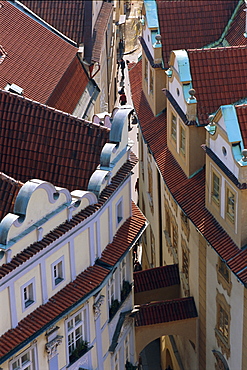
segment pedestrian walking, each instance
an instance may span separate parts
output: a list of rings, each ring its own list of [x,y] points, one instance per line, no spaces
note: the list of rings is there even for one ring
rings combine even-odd
[[[127,98],[125,94],[126,93],[124,93],[120,95],[119,102],[121,106],[126,104],[127,102]]]
[[[124,72],[125,66],[125,62],[122,57],[120,60],[120,66],[122,73],[122,78],[124,78]]]

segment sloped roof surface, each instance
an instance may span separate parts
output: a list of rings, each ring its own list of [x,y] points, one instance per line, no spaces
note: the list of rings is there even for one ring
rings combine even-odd
[[[83,42],[84,11],[85,1],[87,0],[53,0],[49,1],[45,0],[20,0],[20,2],[26,6],[41,18],[49,24],[69,38],[77,43],[78,45]]]
[[[11,211],[13,210],[13,205],[16,197],[19,191],[23,184],[8,176],[2,172],[0,172],[0,200],[1,198],[0,205],[0,221],[7,214]]]
[[[155,118],[154,118],[142,91],[141,62],[130,70],[130,79],[133,102],[140,122],[140,127],[143,135],[152,153],[164,180],[175,200],[202,234],[208,242],[228,265],[236,276],[247,286],[247,267],[246,250],[240,250],[229,236],[205,207],[205,169],[203,169],[191,178],[187,178],[183,171],[167,148],[167,136],[166,117],[165,113]],[[163,120],[159,120],[160,116]]]
[[[100,286],[111,270],[97,264],[88,268],[77,276],[75,280],[67,285],[57,293],[49,299],[47,303],[40,306],[26,317],[18,323],[17,327],[8,331],[0,337],[0,356],[3,362],[3,356],[10,356],[11,351],[17,351],[23,342],[27,340],[31,341],[39,335],[39,331],[44,331],[53,324],[63,315],[67,313],[74,305],[79,303]],[[134,203],[132,203],[133,214],[120,228],[115,236],[113,241],[109,247],[112,251],[117,249],[121,244],[121,253],[118,254],[118,261],[128,251],[135,241],[136,236],[141,232],[145,224],[145,219]],[[126,231],[128,234],[126,239]]]
[[[73,46],[52,32],[7,1],[3,1],[3,5],[0,9],[1,23],[1,42],[7,56],[0,65],[0,88],[4,89],[7,83],[13,83],[24,89],[23,95],[46,105],[50,97],[54,106],[64,111],[68,110],[71,114],[75,107],[78,95],[81,96],[87,84],[88,78],[85,71],[76,58],[77,48]],[[72,77],[69,87],[71,87],[72,82],[81,81],[76,84],[78,91],[74,88],[68,91],[68,79]],[[55,88],[59,83],[59,90],[55,90],[55,95],[51,98]],[[67,95],[67,100],[63,99],[65,94]]]
[[[180,284],[180,280],[178,268],[178,265],[168,265],[166,266],[158,267],[141,271],[134,272],[134,289],[135,293],[137,293],[166,287],[174,285]]]
[[[238,0],[233,0],[229,1],[221,0],[208,1],[202,0],[157,0],[158,15],[161,35],[163,58],[165,65],[168,61],[171,50],[195,48],[200,48],[218,40],[219,39],[232,15],[235,8],[238,3]]]
[[[135,318],[135,326],[137,327],[151,325],[160,324],[173,321],[195,318],[198,316],[193,296],[186,298],[182,298],[164,301],[157,302],[146,304],[139,306]]]
[[[113,3],[107,2],[103,2],[102,6],[100,11],[96,22],[95,25],[93,33],[93,42],[92,59],[95,63],[100,61],[100,57],[103,45],[104,45],[105,32],[111,15],[113,11]]]
[[[51,182],[56,186],[65,187],[71,191],[77,189],[87,189],[87,185],[90,177],[100,162],[100,156],[102,148],[109,138],[109,129],[83,120],[29,100],[14,94],[4,91],[0,91],[0,119],[1,123],[0,132],[0,138],[1,170],[8,175],[24,183],[32,178],[36,178]]]
[[[244,35],[245,31],[246,19],[246,12],[244,11],[246,8],[244,1],[243,3],[240,7],[231,25],[230,26],[225,38],[229,44],[229,45],[233,46],[234,45],[246,45],[247,41],[246,37]]]
[[[207,116],[213,113],[222,105],[235,103],[242,99],[247,97],[246,83],[247,79],[247,71],[246,67],[247,53],[247,46],[235,46],[231,47],[225,47],[205,49],[200,49],[188,50],[188,53],[193,87],[196,91],[196,97],[198,104],[198,111],[197,115],[200,123],[208,123]]]
[[[47,100],[46,104],[50,106],[68,113],[72,114],[79,100],[86,88],[89,80],[89,78],[84,69],[78,57],[75,56],[65,73],[60,80],[51,95]]]
[[[244,105],[236,106],[236,111],[241,132],[243,140],[244,148],[247,149],[247,106],[245,103]]]

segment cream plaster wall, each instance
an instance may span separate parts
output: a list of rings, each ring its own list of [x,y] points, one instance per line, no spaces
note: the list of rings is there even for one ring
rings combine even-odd
[[[0,324],[0,333],[3,333],[7,331],[11,325],[11,321],[10,304],[10,300],[9,293],[10,295],[9,289],[6,289],[0,292],[0,302],[4,303],[4,308],[1,313]]]
[[[46,277],[47,287],[48,297],[50,297],[56,293],[60,290],[71,281],[70,265],[69,260],[70,262],[69,249],[69,244],[67,243],[62,246],[56,251],[46,258],[45,262],[46,270]],[[52,264],[58,260],[63,257],[64,269],[65,277],[64,275],[64,280],[59,283],[53,290],[53,277]]]
[[[101,252],[102,254],[104,247],[110,243],[109,226],[109,210],[110,209],[106,208],[100,217],[100,232],[101,248]]]
[[[74,241],[74,252],[75,256],[76,274],[77,275],[89,266],[90,266],[90,258],[89,237],[89,227],[82,232],[75,236]]]
[[[42,304],[41,284],[40,275],[40,271],[39,264],[31,269],[24,275],[14,282],[15,295],[16,303],[17,316],[18,322],[20,321],[35,309]],[[22,308],[23,297],[22,294],[22,286],[26,284],[28,282],[34,278],[34,291],[36,296],[35,298],[35,302],[29,306],[23,311]]]
[[[115,234],[117,230],[131,214],[130,203],[130,191],[129,186],[125,186],[123,187],[122,187],[120,192],[115,196],[112,202],[112,227],[113,235]],[[122,220],[118,225],[117,220],[117,208],[116,206],[121,199],[122,199],[122,204],[123,218]]]

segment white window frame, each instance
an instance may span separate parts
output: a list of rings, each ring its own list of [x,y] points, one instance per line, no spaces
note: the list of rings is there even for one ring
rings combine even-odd
[[[128,332],[125,338],[124,343],[124,347],[125,365],[127,361],[130,362],[131,362],[130,357],[130,332]]]
[[[64,256],[61,256],[61,257],[54,262],[53,262],[51,266],[52,282],[52,289],[54,289],[65,280],[65,269]],[[57,266],[57,277],[54,275],[55,269]]]
[[[108,302],[109,308],[111,307],[112,303],[116,298],[115,299],[116,295],[115,278],[113,275],[108,282]]]
[[[22,310],[23,312],[28,309],[31,305],[36,302],[36,298],[35,281],[35,277],[31,279],[28,282],[21,286],[21,290],[22,306]]]
[[[69,336],[71,336],[72,334],[73,340],[73,350],[76,349],[76,341],[82,338],[83,341],[85,341],[89,342],[89,334],[88,327],[89,329],[88,320],[88,312],[87,307],[84,307],[78,311],[74,314],[69,317],[65,322],[66,342],[66,347],[67,361],[68,365],[70,363],[69,356],[70,356],[69,349]],[[76,338],[78,330],[81,326],[82,330],[80,337]],[[76,323],[76,318],[81,315],[81,320],[77,322]],[[71,328],[68,328],[68,324],[72,321],[72,325]]]
[[[128,281],[127,274],[127,269],[126,258],[124,258],[122,262],[120,264],[120,289],[124,288],[123,287],[123,285],[124,281]]]
[[[121,197],[116,204],[116,227],[118,227],[123,221],[123,212],[124,214],[123,205],[123,197]]]
[[[29,370],[33,370],[37,369],[37,359],[36,346],[31,346],[33,347],[30,347],[26,350],[14,358],[9,364],[9,369],[12,370],[24,370],[28,369]],[[29,356],[28,360],[27,360],[22,363],[22,358],[28,354]],[[15,363],[18,363],[18,366],[15,366],[14,368]]]

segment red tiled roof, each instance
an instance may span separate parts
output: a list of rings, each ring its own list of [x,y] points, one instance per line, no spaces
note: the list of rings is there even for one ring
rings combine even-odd
[[[19,191],[23,184],[6,175],[2,172],[0,172],[0,200],[1,198],[0,207],[0,220],[13,210],[13,205],[16,197]]]
[[[52,97],[52,103],[60,109],[66,111],[67,107],[71,114],[77,103],[76,99],[84,91],[86,84],[88,78],[84,69],[79,63],[76,57],[77,52],[77,48],[73,46],[36,21],[9,2],[5,1],[1,10],[1,29],[2,45],[6,52],[7,56],[0,66],[0,88],[4,89],[7,83],[13,83],[24,89],[23,96],[47,105],[48,99]],[[83,81],[77,84],[78,93],[75,88],[68,90],[68,78],[74,76],[72,81]],[[63,95],[67,93],[67,99],[63,105]],[[54,90],[58,83],[61,90],[59,92]],[[68,100],[71,100],[70,106],[68,107]]]
[[[93,33],[94,37],[93,40],[92,61],[97,62],[99,62],[102,49],[104,42],[105,32],[111,15],[113,11],[113,3],[107,2],[103,2],[101,9],[96,22],[95,25]]]
[[[245,104],[246,105],[235,106],[238,119],[243,140],[244,148],[247,148],[247,105]]]
[[[200,48],[218,40],[222,34],[236,7],[238,0],[227,1],[223,0],[206,1],[204,0],[179,0],[156,0],[157,4],[159,23],[162,40],[162,47],[164,64],[168,62],[171,50],[195,48]]]
[[[1,122],[0,133],[1,161],[1,170],[8,175],[24,183],[32,178],[36,178],[51,182],[56,186],[65,187],[71,191],[77,189],[86,189],[90,177],[100,162],[101,151],[104,145],[108,141],[109,135],[109,129],[83,120],[13,94],[4,91],[0,91],[0,118]]]
[[[232,47],[225,47],[205,49],[200,49],[188,50],[188,53],[193,87],[196,91],[197,107],[198,111],[197,114],[200,123],[208,123],[208,116],[216,111],[221,105],[232,104],[246,97],[247,95],[246,87],[247,75],[246,63],[247,57],[247,46],[234,46]]]
[[[166,287],[174,285],[180,284],[180,280],[178,268],[178,265],[168,265],[166,266],[158,267],[141,271],[134,272],[134,289],[135,293],[137,293]]]
[[[67,285],[57,293],[49,299],[47,303],[40,306],[26,317],[18,323],[17,327],[6,332],[0,338],[0,351],[1,363],[5,361],[12,353],[18,351],[26,340],[30,341],[34,339],[60,318],[72,309],[77,304],[83,301],[88,295],[92,295],[94,290],[100,286],[109,273],[109,268],[105,268],[98,264],[88,268],[77,276],[75,280]],[[131,217],[125,221],[118,231],[112,243],[108,247],[111,251],[119,249],[119,245],[121,245],[121,253],[118,254],[118,261],[129,250],[130,246],[134,243],[137,236],[141,231],[145,222],[145,219],[135,205],[132,202],[133,212]],[[126,232],[130,233],[126,239]],[[128,227],[131,225],[132,229]],[[128,225],[126,229],[126,224]]]
[[[225,38],[229,44],[230,45],[246,45],[246,38],[244,35],[245,31],[246,17],[246,13],[244,10],[246,7],[244,2],[243,2],[238,11],[236,16],[233,21],[225,37]]]
[[[9,263],[0,266],[0,279],[2,278],[35,255],[40,251],[48,246],[53,242],[57,240],[66,233],[95,212],[100,208],[126,179],[137,162],[136,157],[132,152],[128,161],[121,167],[117,173],[111,180],[111,184],[109,185],[101,192],[98,203],[87,207],[74,216],[70,221],[67,221],[60,225],[49,233],[42,240],[32,244],[15,256],[12,259]],[[144,227],[143,223],[145,219],[135,205],[132,202],[132,210],[133,218],[127,221],[119,231],[120,236],[124,228],[125,233],[125,237],[129,240],[134,235],[134,231],[136,231],[136,227]],[[120,257],[123,250],[124,246],[121,247],[121,252],[117,251],[117,254],[114,254],[114,258],[111,254],[116,247],[114,243],[118,241],[113,240],[113,243],[110,244],[102,256],[102,261],[110,266],[112,266]],[[9,210],[12,212],[13,202]],[[133,227],[133,232],[131,231],[131,227]]]
[[[21,4],[22,3],[30,9],[41,18],[56,29],[69,38],[74,41],[79,45],[83,42],[84,18],[84,14],[85,0],[58,0],[54,1],[40,0],[20,0]]]
[[[152,303],[142,305],[138,307],[138,310],[135,316],[135,326],[137,327],[164,323],[174,321],[187,319],[194,318],[198,317],[197,311],[193,297],[186,298],[182,298]]]
[[[120,258],[126,251],[126,246],[131,245],[134,239],[138,240],[139,237],[138,232],[140,233],[146,226],[146,219],[137,207],[132,202],[132,218],[130,218],[121,226],[119,230],[116,234],[114,238],[112,243],[107,246],[104,250],[100,259],[100,261],[109,265],[114,266]],[[119,238],[119,233],[122,235],[121,240]],[[116,239],[118,239],[121,241],[118,243],[116,242]]]
[[[188,179],[168,149],[166,141],[166,121],[165,112],[163,115],[163,122],[158,119],[162,116],[154,118],[142,91],[141,67],[139,62],[135,67],[130,70],[130,80],[133,103],[138,116],[142,133],[152,153],[164,180],[175,200],[202,234],[208,242],[228,265],[236,276],[247,286],[247,263],[244,250],[240,250],[229,236],[205,207],[205,169],[203,169],[191,178]],[[243,272],[243,265],[239,263],[234,264],[234,261],[240,261],[242,255],[245,270]]]
[[[80,98],[85,90],[89,80],[89,78],[84,69],[78,57],[76,55],[65,73],[48,99],[46,104],[50,106],[68,113],[72,114]]]

